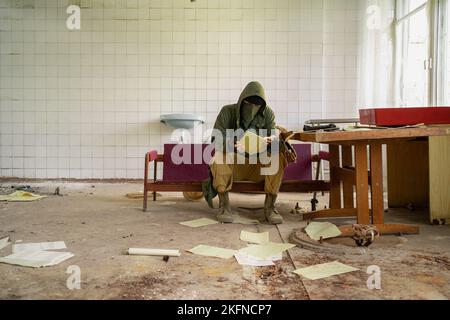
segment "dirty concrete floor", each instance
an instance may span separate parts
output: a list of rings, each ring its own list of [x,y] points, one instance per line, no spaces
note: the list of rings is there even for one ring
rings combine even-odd
[[[0,299],[284,299],[298,300],[313,299],[450,299],[450,226],[429,226],[425,211],[391,210],[386,214],[386,221],[420,224],[421,235],[401,236],[385,236],[365,250],[356,247],[353,241],[346,239],[338,240],[347,248],[344,253],[329,251],[316,252],[298,248],[291,249],[275,267],[256,268],[239,265],[234,258],[226,260],[192,255],[185,251],[199,244],[238,249],[247,245],[239,239],[240,230],[269,231],[271,242],[287,242],[292,231],[307,224],[288,212],[299,202],[301,206],[309,207],[310,194],[280,194],[278,206],[286,221],[279,228],[264,223],[258,226],[250,225],[220,224],[194,229],[178,224],[182,221],[215,216],[204,201],[187,202],[180,193],[163,193],[156,202],[149,201],[149,212],[142,212],[142,199],[128,199],[125,194],[142,190],[141,184],[133,183],[113,184],[51,183],[28,183],[33,190],[50,196],[39,201],[27,203],[0,202],[0,237],[9,236],[12,241],[35,242],[65,240],[68,250],[76,256],[56,266],[38,269],[0,264]],[[303,279],[291,272],[297,268],[336,260],[357,267],[359,271],[315,281]],[[232,208],[247,218],[261,218],[264,195],[231,194]],[[181,249],[181,258],[170,258],[167,263],[159,257],[129,256],[124,253],[130,247]],[[367,289],[367,266],[378,265],[381,271],[381,290]],[[66,283],[70,275],[66,271],[70,265],[79,266],[81,271],[81,290],[68,290]],[[10,191],[11,183],[3,182],[0,187],[2,194]],[[352,224],[353,219],[333,219],[336,224]],[[0,251],[0,257],[11,253],[11,245]],[[328,203],[326,197],[318,197],[321,205]],[[62,195],[52,195],[58,185]]]

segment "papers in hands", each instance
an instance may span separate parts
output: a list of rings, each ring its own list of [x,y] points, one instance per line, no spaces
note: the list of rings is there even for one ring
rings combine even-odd
[[[244,135],[238,142],[238,144],[242,146],[242,150],[241,151],[246,153],[250,155],[258,154],[259,153],[263,153],[267,151],[267,141],[262,137],[250,131],[246,131]]]

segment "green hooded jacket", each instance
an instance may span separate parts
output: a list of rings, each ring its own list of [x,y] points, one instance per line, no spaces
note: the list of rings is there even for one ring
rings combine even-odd
[[[228,140],[226,138],[226,130],[231,129],[235,130],[242,129],[245,131],[249,129],[254,129],[261,136],[271,136],[271,130],[275,130],[275,115],[271,108],[267,105],[266,98],[263,86],[258,82],[254,81],[249,83],[242,92],[236,104],[227,105],[222,108],[218,116],[214,125],[214,129],[218,130],[222,133],[224,144],[222,145],[216,145],[215,150],[220,152],[226,148],[226,144],[229,144],[233,151],[234,148],[234,141]],[[250,124],[248,128],[243,128],[240,117],[241,113],[240,111],[242,104],[245,99],[253,96],[259,96],[264,102],[264,103]],[[202,186],[204,197],[210,207],[213,208],[212,200],[217,196],[217,191],[213,188],[211,171],[209,173],[209,179],[203,182]],[[260,132],[259,129],[265,129],[267,132]]]

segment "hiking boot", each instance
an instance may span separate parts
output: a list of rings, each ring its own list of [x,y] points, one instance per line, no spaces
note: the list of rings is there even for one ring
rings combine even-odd
[[[283,222],[283,218],[276,209],[275,207],[275,203],[277,198],[277,195],[270,194],[266,194],[264,209],[265,216],[267,220],[270,224],[282,224]]]
[[[228,192],[224,192],[226,193],[219,193],[219,212],[216,216],[216,217],[219,222],[226,223],[231,223],[233,222],[235,217],[232,212],[231,209],[229,201],[229,196]]]

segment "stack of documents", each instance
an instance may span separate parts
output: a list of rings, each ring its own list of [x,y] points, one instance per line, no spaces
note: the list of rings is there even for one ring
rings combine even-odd
[[[47,251],[50,250],[66,249],[66,245],[62,240],[57,242],[28,243],[14,244],[12,248],[12,254],[8,256],[0,258],[0,262],[3,263],[28,267],[32,267],[36,268],[56,265],[74,256],[71,252],[65,252]]]
[[[255,266],[270,266],[274,265],[274,261],[282,260],[282,253],[287,250],[295,246],[296,245],[285,243],[274,243],[270,241],[268,232],[258,233],[254,233],[243,230],[241,232],[240,239],[248,242],[254,244],[240,250],[234,255],[238,263],[242,265]]]

